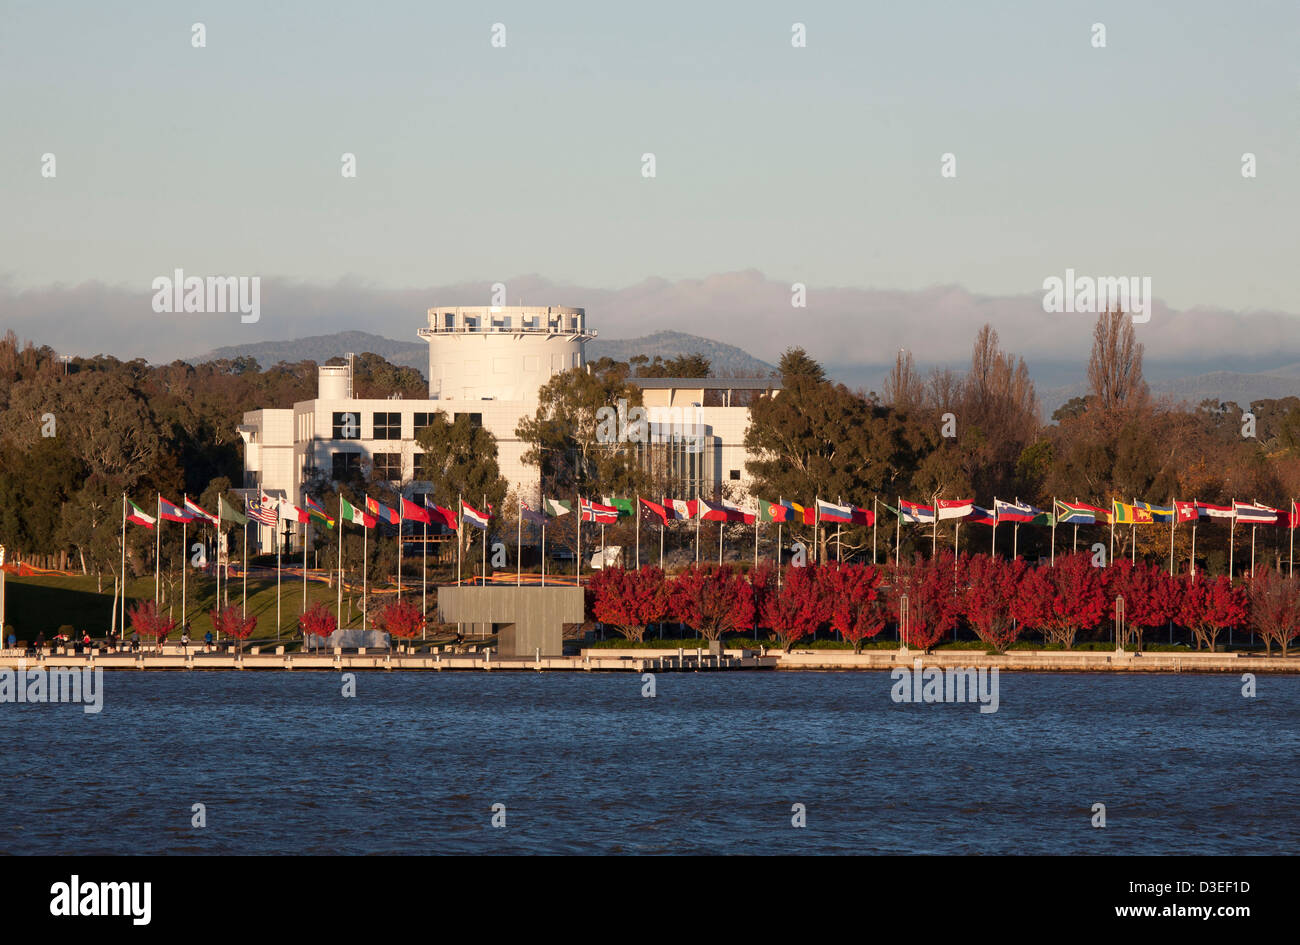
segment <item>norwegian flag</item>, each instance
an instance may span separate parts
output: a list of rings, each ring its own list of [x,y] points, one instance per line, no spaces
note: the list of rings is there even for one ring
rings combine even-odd
[[[602,524],[615,524],[618,519],[618,507],[593,502],[589,500],[580,498],[580,508],[581,520],[585,522],[594,522]]]

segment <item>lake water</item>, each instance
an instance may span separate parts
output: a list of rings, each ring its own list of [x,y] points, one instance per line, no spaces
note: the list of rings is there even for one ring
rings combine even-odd
[[[1243,698],[1237,676],[1001,674],[999,711],[982,715],[975,704],[895,704],[888,673],[731,672],[657,675],[657,697],[643,698],[640,675],[556,673],[356,673],[356,697],[343,698],[339,673],[144,672],[105,672],[103,712],[94,716],[76,705],[0,705],[3,760],[0,764],[0,852],[11,853],[864,853],[1292,853],[1299,845],[1300,677],[1259,676],[1257,698]],[[1091,827],[1091,806],[1106,804],[1106,829]],[[492,827],[492,805],[505,804],[506,827]],[[206,827],[190,826],[196,802],[206,806]],[[806,809],[806,828],[791,826],[795,803]]]

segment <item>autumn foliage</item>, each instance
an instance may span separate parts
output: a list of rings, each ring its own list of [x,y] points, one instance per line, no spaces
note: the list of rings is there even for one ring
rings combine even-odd
[[[935,558],[925,559],[917,556],[912,563],[890,569],[890,592],[887,598],[891,615],[896,621],[900,619],[903,596],[907,598],[907,628],[904,641],[908,647],[917,647],[928,651],[956,627],[962,611],[962,602],[957,585],[954,554],[945,550]]]
[[[229,606],[224,608],[214,608],[208,612],[213,628],[218,635],[225,634],[239,641],[242,648],[242,642],[251,635],[257,624],[257,618],[253,616],[242,617],[239,607]]]
[[[1082,553],[1060,556],[1054,566],[1030,568],[1021,576],[1013,614],[1024,627],[1041,631],[1046,641],[1071,649],[1079,632],[1093,629],[1101,623],[1107,613],[1107,592],[1101,569],[1094,566],[1090,555]]]
[[[593,575],[587,589],[591,602],[591,610],[596,619],[613,627],[629,640],[638,641],[643,639],[647,625],[661,621],[668,615],[671,587],[660,568],[645,567],[637,570],[626,570],[622,568],[604,568]]]
[[[384,604],[376,613],[373,620],[375,628],[399,639],[412,639],[424,629],[424,617],[419,607],[409,601],[398,599]]]
[[[958,575],[962,586],[962,611],[970,627],[980,639],[992,645],[997,652],[1002,652],[1015,641],[1019,631],[1019,624],[1014,618],[1021,583],[1026,571],[1026,564],[1022,558],[1008,559],[978,554],[964,558]]]
[[[880,569],[867,565],[837,563],[823,568],[820,575],[820,585],[829,602],[831,628],[839,632],[845,640],[852,644],[855,652],[860,652],[864,640],[874,637],[884,629],[888,616],[879,590],[884,576]]]
[[[813,634],[819,626],[831,618],[831,600],[822,583],[821,574],[824,569],[815,565],[792,567],[785,574],[780,588],[766,597],[760,619],[774,634],[788,652],[798,640]]]
[[[1285,658],[1287,654],[1290,642],[1300,633],[1300,586],[1295,578],[1288,578],[1265,566],[1257,571],[1250,581],[1249,592],[1251,625],[1265,639],[1266,652],[1271,656],[1273,644],[1278,644]]]
[[[1175,619],[1192,632],[1196,640],[1198,650],[1204,647],[1214,653],[1217,649],[1217,635],[1225,629],[1241,626],[1246,622],[1248,598],[1246,588],[1234,587],[1227,575],[1215,578],[1200,576],[1183,585],[1181,590],[1178,615]]]
[[[710,641],[718,640],[725,633],[753,627],[754,611],[752,588],[743,574],[729,567],[688,567],[673,580],[669,603],[670,611],[675,618],[695,630]]]
[[[299,617],[299,626],[305,642],[308,636],[315,636],[322,640],[332,634],[338,626],[335,615],[322,600],[313,605]]]
[[[156,644],[160,645],[176,627],[176,620],[160,613],[154,601],[144,601],[131,608],[128,613],[132,629],[143,637],[154,640]]]

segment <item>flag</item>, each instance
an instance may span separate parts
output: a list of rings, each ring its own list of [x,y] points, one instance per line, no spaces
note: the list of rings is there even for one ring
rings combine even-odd
[[[673,513],[663,505],[641,498],[640,502],[647,510],[658,516],[665,525]]]
[[[377,520],[386,522],[392,524],[398,524],[399,520],[397,513],[395,510],[378,502],[375,498],[367,496],[365,500],[366,508]]]
[[[1293,528],[1300,527],[1300,502],[1293,500],[1291,504],[1289,515],[1288,527]]]
[[[186,511],[163,498],[159,496],[160,515],[162,519],[173,522],[188,523],[193,522],[193,516]]]
[[[275,501],[259,490],[259,497],[255,505],[245,498],[247,516],[260,523],[274,527],[279,519]]]
[[[756,520],[756,513],[751,510],[744,509],[724,499],[722,503],[723,508],[727,515],[727,521],[744,522],[742,523],[753,524]]]
[[[1157,506],[1148,502],[1140,501],[1135,504],[1137,508],[1149,512],[1152,523],[1171,523],[1174,519],[1175,509],[1172,505],[1167,507],[1161,506]]]
[[[604,497],[603,500],[604,505],[616,508],[619,517],[627,517],[635,514],[635,507],[632,500],[616,498]]]
[[[664,499],[664,503],[666,509],[670,509],[673,513],[673,517],[678,520],[689,520],[694,518],[697,512],[698,504],[697,500],[672,500]]]
[[[967,517],[966,521],[973,523],[984,524],[992,526],[996,524],[996,516],[992,511],[978,506],[973,505],[971,514]]]
[[[875,514],[872,510],[861,507],[854,507],[853,512],[853,524],[860,525],[871,526],[875,524]]]
[[[462,500],[461,503],[462,515],[465,522],[486,532],[491,516],[490,512],[487,514],[480,512]]]
[[[1276,524],[1281,510],[1258,504],[1243,503],[1234,501],[1234,515],[1237,521],[1247,524]]]
[[[367,528],[374,527],[378,520],[361,509],[354,506],[340,494],[340,520],[344,522],[352,522]]]
[[[579,497],[581,520],[585,522],[596,522],[602,524],[613,524],[617,522],[619,511],[616,507],[593,502]]]
[[[572,502],[553,499],[543,499],[542,506],[543,511],[550,517],[558,517],[572,513]]]
[[[931,523],[935,521],[935,512],[932,507],[900,499],[898,514],[904,523]]]
[[[974,508],[973,498],[972,500],[938,500],[938,520],[961,519],[971,514]]]
[[[184,507],[186,512],[193,518],[195,517],[202,518],[215,525],[219,524],[217,517],[206,512],[187,496],[184,500]]]
[[[411,521],[416,521],[431,525],[433,522],[428,511],[403,497],[399,497],[401,513],[403,519]]]
[[[323,524],[328,528],[332,529],[335,521],[328,516],[323,506],[315,500],[309,495],[305,495],[304,498],[309,516]]]
[[[1039,511],[1027,524],[1038,526],[1052,527],[1055,523],[1054,515],[1051,512]]]
[[[1104,510],[1081,503],[1069,503],[1058,500],[1054,501],[1054,510],[1058,524],[1070,524],[1074,525],[1087,524],[1095,524],[1100,516],[1104,520],[1107,514]]]
[[[448,508],[442,507],[432,502],[430,496],[426,495],[424,501],[427,510],[433,523],[440,524],[453,531],[458,530],[458,522],[457,515]]]
[[[1225,506],[1213,505],[1197,501],[1194,504],[1199,517],[1204,518],[1225,518],[1229,519],[1233,518],[1233,508],[1230,506]]]
[[[1198,513],[1194,502],[1175,501],[1174,505],[1177,523],[1182,523],[1190,521],[1196,521],[1198,517]]]
[[[1042,510],[1038,509],[1027,503],[1013,503],[995,499],[995,512],[998,523],[1033,523],[1037,517],[1046,514]]]
[[[1120,502],[1116,500],[1113,503],[1112,519],[1114,524],[1148,524],[1152,523],[1151,513],[1147,510],[1138,506]]]
[[[221,519],[233,522],[239,525],[243,525],[247,524],[248,519],[233,506],[230,503],[219,502],[219,511]],[[219,525],[219,521],[215,523]]]
[[[543,512],[533,509],[525,503],[521,503],[520,508],[521,517],[525,520],[537,524],[545,524],[546,520],[546,516]]]
[[[853,518],[853,506],[833,504],[817,498],[816,503],[818,517],[823,522],[846,524],[852,524]]]
[[[787,505],[763,500],[759,500],[759,520],[763,522],[785,522],[790,521],[791,511]]]
[[[138,524],[150,529],[154,529],[157,520],[146,513],[132,501],[128,499],[130,509],[127,514],[127,521],[136,524]]]

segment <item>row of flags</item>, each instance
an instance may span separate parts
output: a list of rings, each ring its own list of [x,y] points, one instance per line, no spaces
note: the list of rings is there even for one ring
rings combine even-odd
[[[1164,506],[1146,502],[1113,502],[1110,510],[1087,504],[1054,499],[1051,512],[1023,503],[995,499],[992,509],[976,506],[973,500],[939,500],[933,506],[899,499],[897,507],[881,503],[904,524],[929,524],[945,520],[961,520],[980,524],[1077,525],[1104,523],[1124,525],[1195,522],[1204,519],[1221,519],[1250,525],[1269,524],[1293,528],[1300,526],[1300,503],[1293,500],[1289,510],[1236,501],[1226,506],[1193,501],[1176,501]],[[871,509],[819,500],[807,507],[787,500],[757,502],[757,509],[743,509],[727,501],[662,499],[658,502],[638,497],[639,506],[663,522],[693,520],[746,523],[821,523],[872,526],[877,522]],[[396,525],[403,521],[439,524],[456,531],[461,522],[485,531],[494,517],[491,504],[484,513],[461,499],[459,513],[436,504],[426,495],[421,505],[400,496],[397,510],[367,496],[361,509],[339,496],[340,520],[371,528],[382,522]],[[186,524],[199,520],[217,525],[222,520],[245,524],[245,515],[219,499],[217,516],[206,511],[186,495],[180,507],[158,495],[158,517],[148,514],[130,499],[127,521],[153,529],[158,519]],[[314,522],[332,530],[336,522],[316,499],[306,495],[304,509],[260,491],[257,499],[246,502],[247,519],[273,526],[279,521]],[[611,525],[636,511],[633,500],[605,497],[600,501],[579,497],[578,510],[580,521]],[[538,510],[521,501],[520,510],[523,519],[537,524],[574,512],[573,502],[543,497]]]

